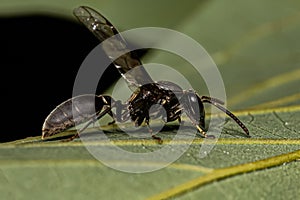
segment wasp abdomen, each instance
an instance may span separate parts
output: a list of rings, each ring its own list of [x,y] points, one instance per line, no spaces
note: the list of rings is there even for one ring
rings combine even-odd
[[[104,105],[111,105],[111,98],[109,97],[100,95],[98,96],[90,94],[81,95],[67,100],[59,105],[49,114],[44,123],[42,129],[42,139],[56,134],[61,132],[69,128],[73,127],[77,124],[83,123],[87,121],[96,116],[97,112],[101,111]]]

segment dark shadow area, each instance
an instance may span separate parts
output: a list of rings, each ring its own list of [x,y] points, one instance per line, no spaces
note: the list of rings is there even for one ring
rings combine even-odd
[[[82,62],[88,54],[99,42],[85,27],[78,23],[62,19],[43,16],[24,16],[26,17],[4,18],[0,18],[1,30],[0,45],[1,43],[1,52],[0,56],[1,64],[1,112],[2,118],[0,142],[10,141],[27,137],[41,135],[41,129],[43,122],[49,113],[58,105],[72,96],[73,84],[78,70]],[[98,93],[100,93],[116,79],[120,77],[117,71],[114,67],[110,67],[106,71],[99,84]]]

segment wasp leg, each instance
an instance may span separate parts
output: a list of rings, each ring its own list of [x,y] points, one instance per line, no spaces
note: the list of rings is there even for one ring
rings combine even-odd
[[[121,122],[126,121],[122,119],[122,113],[125,109],[126,112],[126,105],[122,104],[120,100],[116,101],[114,101],[112,105],[111,106],[111,107],[115,107],[116,109],[116,114],[115,114],[111,111],[107,113],[113,118],[113,121],[108,123],[108,125],[114,124],[116,121]]]
[[[159,137],[152,134],[152,136],[151,134],[152,138],[158,142],[158,144],[163,144],[163,140]]]
[[[195,125],[197,129],[203,137],[207,137],[207,135],[205,131],[198,125],[195,124]]]
[[[117,121],[115,121],[113,112],[111,111],[107,113],[112,117],[113,120],[112,121],[107,124],[110,125],[116,124],[114,123]]]
[[[151,128],[149,124],[149,116],[147,116],[145,120],[146,124],[147,124],[148,130],[151,135],[151,137],[155,140],[160,144],[164,143],[163,142],[163,140],[159,137],[154,134],[153,135],[153,130]]]
[[[111,106],[107,106],[102,112],[100,112],[93,117],[87,122],[85,126],[80,129],[76,134],[69,138],[65,140],[64,141],[64,142],[68,142],[74,140],[74,139],[79,137],[82,132],[91,124],[96,122],[96,121],[100,119],[106,114],[110,112],[111,112]]]
[[[182,120],[182,119],[179,115],[178,119],[177,119],[180,126],[184,126],[185,122],[186,121]]]

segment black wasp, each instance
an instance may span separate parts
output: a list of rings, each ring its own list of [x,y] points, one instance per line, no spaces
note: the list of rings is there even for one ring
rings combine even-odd
[[[109,114],[114,120],[110,123],[132,120],[136,126],[140,126],[144,121],[149,128],[150,116],[154,118],[162,117],[165,123],[177,120],[181,122],[181,114],[184,112],[203,137],[207,137],[205,130],[205,112],[203,103],[210,103],[225,113],[235,121],[243,130],[248,137],[249,132],[245,125],[232,113],[222,106],[223,102],[215,98],[204,96],[199,96],[194,90],[184,90],[176,84],[168,81],[162,81],[154,82],[146,71],[141,65],[141,62],[134,52],[128,52],[119,57],[115,57],[115,50],[128,50],[128,46],[123,38],[119,35],[113,39],[108,41],[108,45],[103,45],[102,48],[131,88],[135,88],[134,92],[125,104],[115,100],[111,97],[107,95],[97,95],[87,94],[74,97],[60,104],[49,114],[44,123],[42,129],[42,139],[54,135],[78,124],[86,122],[86,125],[77,132],[70,140],[75,138],[91,124],[103,117],[104,115]],[[74,15],[102,42],[118,33],[115,27],[104,17],[93,9],[85,6],[74,9]],[[158,105],[157,110],[149,112],[150,107]],[[153,138],[161,142],[159,137],[152,135]],[[111,111],[114,107],[116,114]],[[126,73],[133,69],[133,73]],[[148,132],[152,133],[150,127]]]

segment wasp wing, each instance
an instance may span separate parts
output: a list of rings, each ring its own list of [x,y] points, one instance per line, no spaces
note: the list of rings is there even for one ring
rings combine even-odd
[[[93,9],[85,6],[77,7],[73,12],[80,22],[84,24],[102,43],[102,47],[104,51],[111,60],[127,83],[130,89],[134,90],[139,87],[145,84],[154,82],[153,81],[150,76],[143,67],[141,62],[134,52],[131,52],[126,42],[119,33],[113,25],[103,16],[99,13]],[[121,52],[126,52],[124,54]]]

